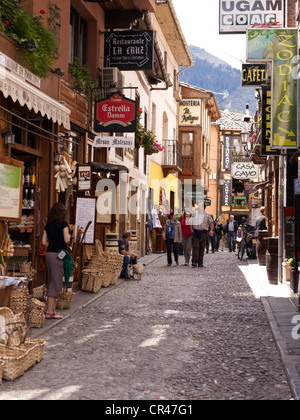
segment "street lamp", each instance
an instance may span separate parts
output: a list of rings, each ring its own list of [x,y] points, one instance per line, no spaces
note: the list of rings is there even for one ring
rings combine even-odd
[[[247,129],[244,129],[241,133],[241,140],[243,148],[246,154],[247,155],[248,155],[249,149],[249,133]]]

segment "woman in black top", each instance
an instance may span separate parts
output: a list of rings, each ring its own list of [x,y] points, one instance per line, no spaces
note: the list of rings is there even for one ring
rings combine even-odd
[[[48,292],[46,319],[60,319],[63,317],[55,311],[56,300],[63,286],[64,268],[64,262],[57,257],[60,250],[67,250],[67,245],[70,241],[69,226],[68,222],[66,220],[66,207],[61,203],[55,203],[51,209],[48,216],[48,221],[42,236],[42,245],[47,246],[46,263],[48,272],[50,279],[50,286]]]

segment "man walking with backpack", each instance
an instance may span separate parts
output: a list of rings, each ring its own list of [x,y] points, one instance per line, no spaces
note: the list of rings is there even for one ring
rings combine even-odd
[[[174,258],[177,266],[179,263],[179,245],[182,241],[182,237],[181,224],[177,219],[176,215],[172,212],[169,217],[169,218],[166,222],[163,234],[163,238],[166,242],[167,249],[167,253],[168,267],[172,266],[172,249],[173,247]]]

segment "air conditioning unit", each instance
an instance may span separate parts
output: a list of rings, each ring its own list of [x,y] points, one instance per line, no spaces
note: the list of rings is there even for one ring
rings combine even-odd
[[[121,89],[124,85],[124,77],[120,70],[116,67],[106,67],[108,68],[103,68],[101,72],[101,78],[100,83],[103,90],[103,96],[107,96],[112,93],[118,90],[122,92],[122,89]]]

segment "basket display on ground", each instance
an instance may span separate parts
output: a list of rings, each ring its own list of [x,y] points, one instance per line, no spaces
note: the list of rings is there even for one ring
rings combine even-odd
[[[0,344],[0,359],[3,363],[2,374],[2,378],[9,381],[13,381],[24,374],[25,370],[25,367],[27,367],[29,362],[28,350],[23,348],[15,347],[10,347]]]
[[[28,317],[28,319],[29,327],[38,328],[42,328],[45,322],[45,317],[44,313],[45,309],[45,304],[37,299],[33,298],[31,301],[30,311]]]
[[[88,292],[95,293],[99,292],[102,286],[103,282],[103,277],[104,273],[100,270],[101,271],[97,271],[86,269],[82,271],[83,275],[81,289]]]
[[[88,291],[96,293],[103,287],[107,287],[111,285],[115,284],[119,277],[122,269],[123,263],[123,256],[119,254],[115,254],[107,252],[103,252],[101,244],[97,243],[94,248],[93,255],[88,262],[85,270],[83,270],[82,290]]]
[[[34,298],[42,300],[46,300],[47,290],[47,286],[45,285],[41,285],[43,286],[39,286],[33,289],[33,294]]]
[[[74,294],[74,292],[64,291],[62,291],[59,295],[59,296],[56,302],[56,309],[62,310],[65,309],[70,309]]]

